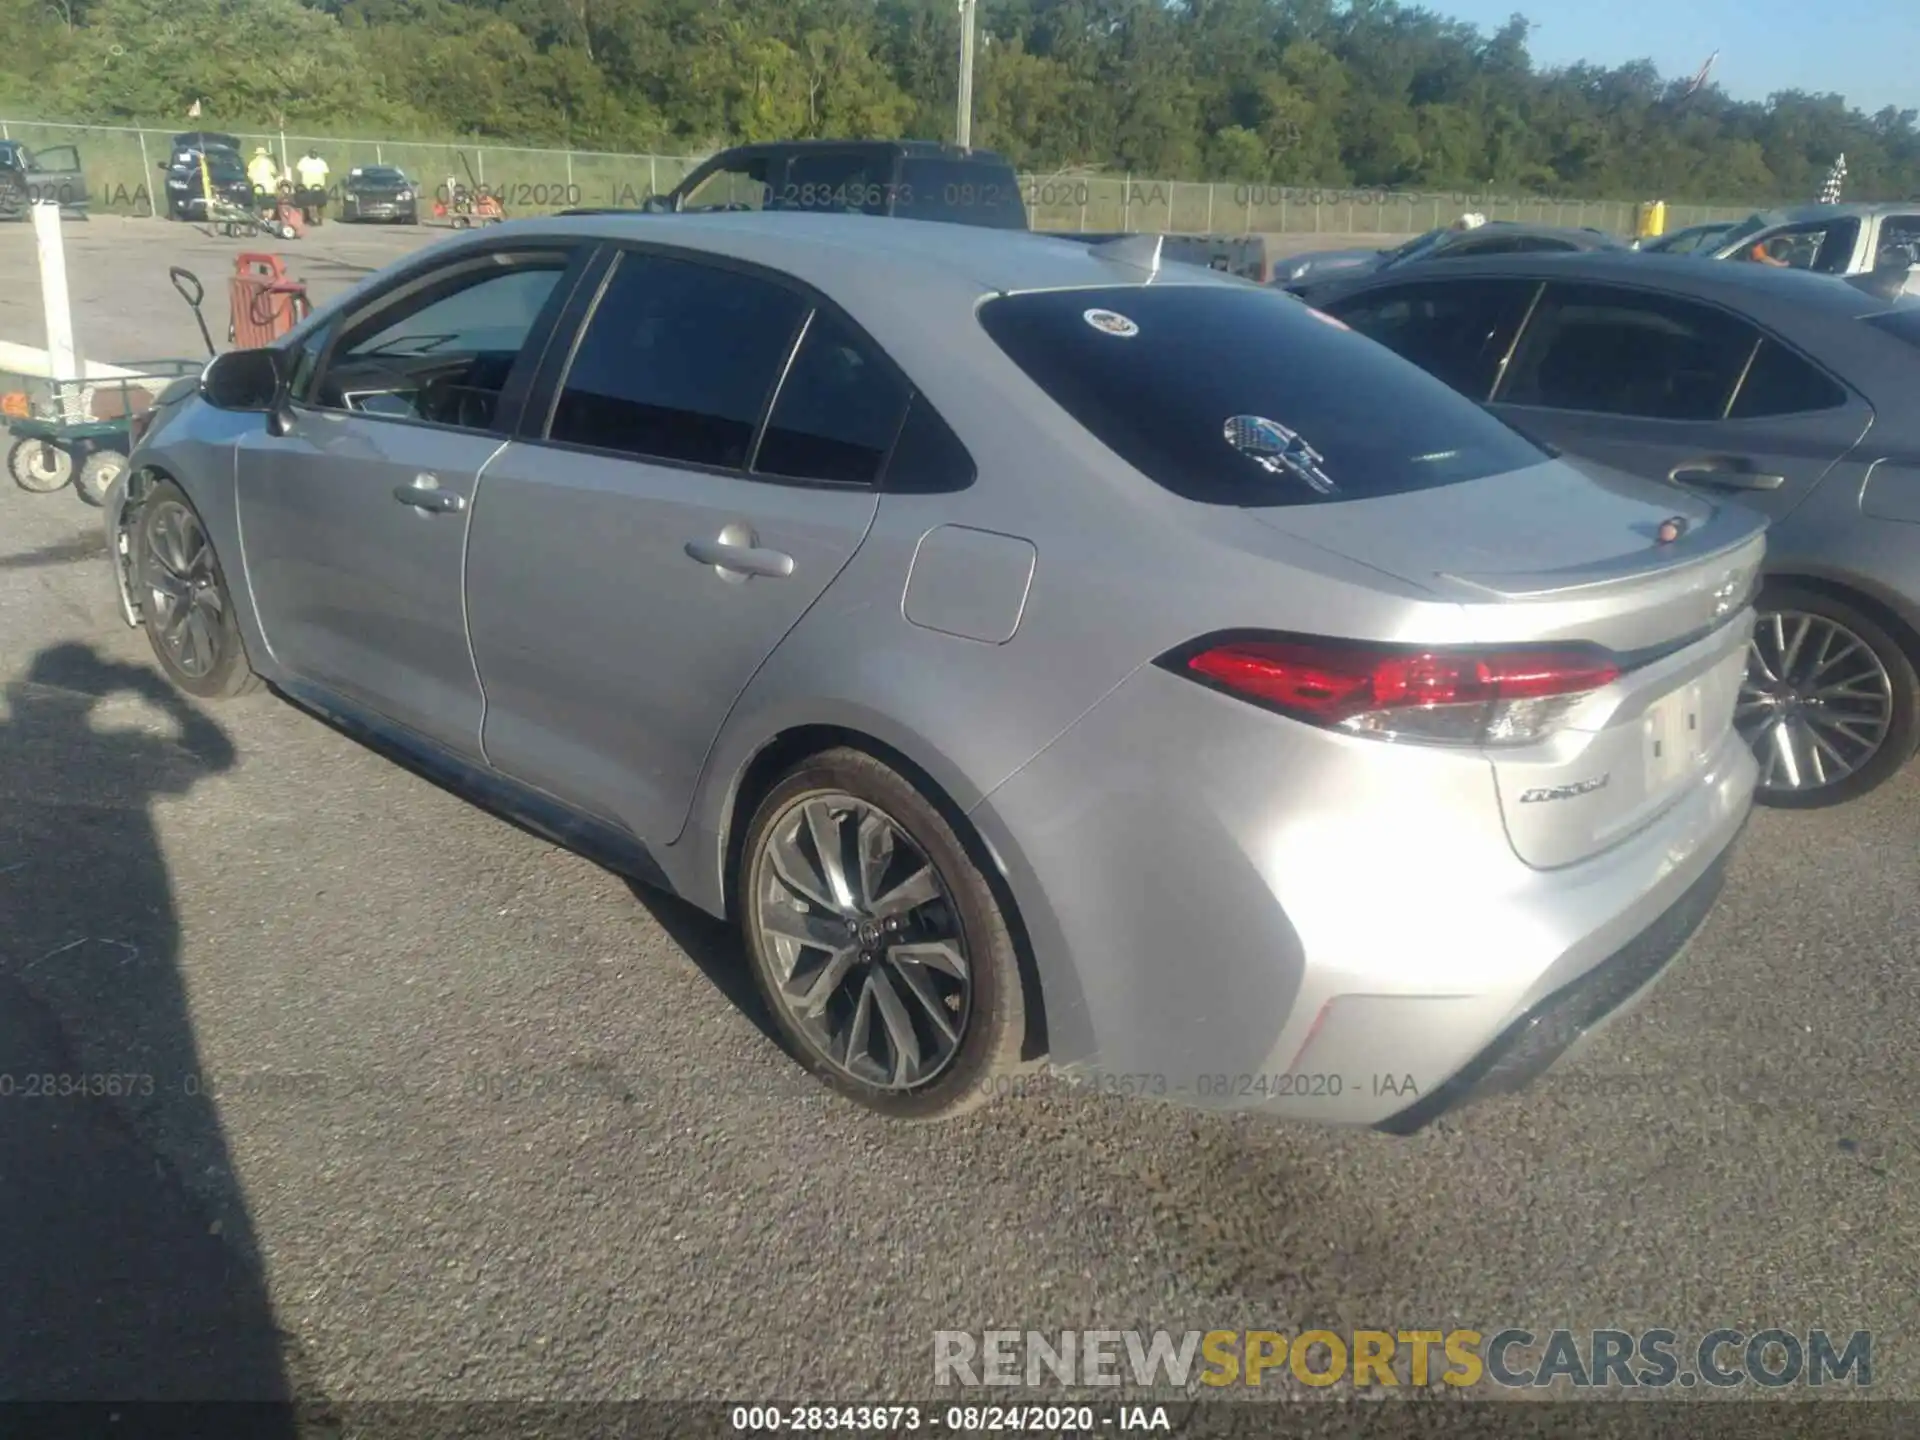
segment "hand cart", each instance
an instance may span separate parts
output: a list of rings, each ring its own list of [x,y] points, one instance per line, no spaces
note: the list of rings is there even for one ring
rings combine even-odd
[[[451,186],[447,202],[436,201],[433,207],[434,218],[449,222],[453,228],[462,229],[500,223],[505,219],[504,209],[498,197],[488,192],[474,192],[463,186]]]
[[[25,386],[6,395],[6,409],[11,439],[7,467],[18,486],[33,493],[52,493],[71,483],[82,501],[97,507],[103,504],[109,488],[123,474],[132,446],[134,420],[149,410],[158,392],[180,378],[197,375],[206,363],[197,359],[113,361],[111,377],[49,380],[24,376]]]
[[[205,218],[210,227],[226,238],[245,238],[263,234],[282,239],[299,238],[303,231],[291,206],[277,197],[257,196],[263,208],[255,209],[215,194],[205,201]]]

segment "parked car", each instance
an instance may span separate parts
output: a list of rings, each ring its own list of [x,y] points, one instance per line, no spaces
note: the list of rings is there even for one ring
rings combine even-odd
[[[209,194],[251,210],[255,197],[244,161],[237,150],[213,143],[210,138],[203,146],[180,146],[164,166],[167,218],[178,221],[194,221],[207,219]]]
[[[759,209],[863,214],[958,223],[989,228],[1026,229],[1029,223],[1018,177],[1009,163],[995,152],[920,141],[787,141],[741,146],[715,155],[687,176],[670,194],[651,202],[648,208],[678,213]]]
[[[1625,248],[1622,242],[1598,229],[1547,226],[1495,221],[1467,230],[1440,227],[1390,249],[1363,248],[1309,252],[1276,263],[1274,283],[1293,291],[1337,277],[1352,277],[1445,259],[1452,260],[1478,255],[1536,252],[1559,252]]]
[[[1711,253],[1715,241],[1732,230],[1737,222],[1714,222],[1692,226],[1657,236],[1634,240],[1631,248],[1647,253],[1695,254],[1704,252]]]
[[[1817,205],[1757,213],[1728,231],[1711,250],[1712,258],[1757,261],[1762,252],[1778,265],[1842,276],[1865,274],[1886,267],[1910,267],[1920,263],[1920,203]]]
[[[414,225],[419,223],[419,186],[399,168],[385,165],[354,167],[342,183],[340,217],[342,221],[380,220]]]
[[[212,700],[266,683],[546,835],[736,922],[771,1015],[795,1056],[839,1090],[893,1117],[945,1117],[1004,1089],[1027,1058],[1119,1092],[1407,1131],[1485,1088],[1519,1084],[1663,969],[1714,903],[1725,854],[1748,813],[1756,765],[1732,727],[1765,528],[1747,508],[1560,462],[1417,368],[1273,289],[1161,260],[1151,237],[1081,248],[1035,233],[879,224],[849,215],[530,218],[444,242],[368,278],[267,350],[226,352],[148,422],[106,519],[126,613],[182,690]]]
[[[242,142],[238,137],[226,132],[195,131],[176,134],[170,138],[171,151],[176,154],[184,150],[196,151],[215,148],[229,150],[238,153],[242,150]]]
[[[63,217],[86,218],[89,213],[89,192],[77,147],[69,145],[45,147],[35,151],[15,140],[0,141],[0,219],[26,219],[31,204],[40,200],[58,201]]]
[[[1768,575],[1739,722],[1762,763],[1761,799],[1776,806],[1815,807],[1848,801],[1882,784],[1915,753],[1915,667],[1920,664],[1920,423],[1911,400],[1920,381],[1920,301],[1876,295],[1847,281],[1740,265],[1702,265],[1682,257],[1510,256],[1315,291],[1309,300],[1537,436],[1578,456],[1704,493],[1732,495],[1769,515]]]

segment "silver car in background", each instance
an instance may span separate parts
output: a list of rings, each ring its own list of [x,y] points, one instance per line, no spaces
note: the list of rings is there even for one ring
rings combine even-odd
[[[129,622],[146,625],[161,668],[192,695],[226,698],[260,682],[522,823],[735,922],[774,1023],[801,1063],[878,1112],[918,1120],[964,1111],[1034,1059],[1118,1093],[1408,1132],[1472,1095],[1523,1082],[1649,983],[1709,913],[1756,777],[1733,725],[1765,532],[1750,510],[1560,461],[1390,351],[1276,290],[1160,260],[1151,239],[1088,248],[1041,235],[855,216],[743,214],[526,220],[439,244],[359,285],[270,350],[228,353],[148,423],[107,517]]]
[[[1864,275],[1888,269],[1909,269],[1920,264],[1920,201],[1815,205],[1755,213],[1694,253],[1715,258],[1759,263],[1762,254],[1774,265],[1840,276]]]

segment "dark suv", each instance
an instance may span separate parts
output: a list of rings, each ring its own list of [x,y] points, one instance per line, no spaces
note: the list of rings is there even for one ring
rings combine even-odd
[[[994,152],[922,141],[794,141],[748,145],[724,151],[701,164],[671,194],[650,200],[647,209],[680,212],[765,209],[857,213],[1012,229],[1030,228],[1017,176],[1008,161]]]
[[[231,146],[222,142],[233,138],[206,132],[175,136],[172,157],[157,167],[165,173],[165,213],[170,220],[206,220],[210,194],[239,207],[251,209],[254,201],[252,186],[236,144]]]

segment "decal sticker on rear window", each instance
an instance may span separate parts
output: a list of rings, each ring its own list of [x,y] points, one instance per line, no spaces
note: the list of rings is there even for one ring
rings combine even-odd
[[[1337,486],[1323,469],[1324,458],[1297,433],[1273,420],[1263,417],[1242,415],[1229,418],[1224,424],[1224,436],[1228,443],[1271,473],[1290,475],[1305,482],[1321,494],[1333,494]]]
[[[1122,337],[1132,337],[1139,335],[1139,325],[1125,316],[1110,310],[1096,308],[1085,311],[1084,318],[1090,326],[1107,334]]]

